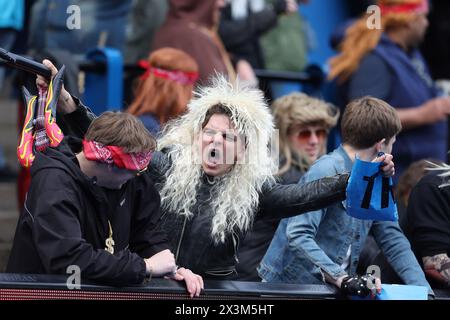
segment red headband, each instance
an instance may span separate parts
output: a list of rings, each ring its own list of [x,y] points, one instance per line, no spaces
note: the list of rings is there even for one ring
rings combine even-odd
[[[413,4],[392,4],[388,5],[384,4],[380,4],[380,9],[382,14],[399,13],[426,13],[429,9],[427,0],[423,0],[423,1]]]
[[[129,170],[141,170],[145,169],[148,165],[152,157],[152,152],[146,152],[128,153],[124,152],[122,148],[117,146],[105,146],[95,141],[91,141],[83,140],[83,150],[85,157],[89,160],[110,164],[114,163],[117,167]]]
[[[139,60],[138,65],[142,68],[146,70],[146,71],[140,78],[143,80],[147,79],[151,72],[156,77],[167,79],[174,81],[184,85],[187,84],[194,84],[198,78],[198,72],[191,72],[175,71],[162,69],[160,68],[152,67],[147,60]]]

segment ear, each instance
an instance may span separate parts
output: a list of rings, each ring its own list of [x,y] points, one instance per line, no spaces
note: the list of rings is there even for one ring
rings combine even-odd
[[[376,151],[377,153],[383,150],[383,147],[385,143],[386,139],[384,137],[382,140],[378,141],[375,145]]]

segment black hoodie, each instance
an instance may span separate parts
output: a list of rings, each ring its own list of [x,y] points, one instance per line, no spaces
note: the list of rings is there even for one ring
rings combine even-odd
[[[143,283],[145,275],[145,264],[143,258],[147,258],[158,252],[168,248],[165,234],[155,227],[160,215],[160,199],[152,181],[146,174],[127,182],[120,190],[110,190],[97,186],[94,179],[90,179],[81,171],[74,153],[81,151],[81,140],[64,139],[57,149],[49,148],[43,153],[38,153],[31,168],[32,181],[16,231],[14,242],[6,272],[27,273],[65,274],[68,266],[75,265],[80,266],[82,278],[96,280],[113,285],[127,285]],[[109,235],[108,220],[111,224],[115,243],[113,255],[105,250],[105,241]]]

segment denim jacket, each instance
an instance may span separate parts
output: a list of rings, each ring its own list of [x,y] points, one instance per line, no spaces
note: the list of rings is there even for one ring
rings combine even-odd
[[[277,230],[269,248],[258,269],[259,274],[264,281],[271,282],[284,282],[310,284],[318,284],[325,281],[324,272],[335,279],[346,274],[355,274],[358,263],[360,253],[371,228],[375,239],[394,269],[406,284],[426,286],[431,289],[412,251],[409,243],[402,232],[397,222],[360,220],[346,215],[345,200],[321,210],[311,212],[282,220]],[[333,152],[320,158],[301,179],[302,183],[320,178],[324,176],[350,171],[353,165],[352,161],[341,146]],[[350,263],[345,271],[341,267],[351,244]]]

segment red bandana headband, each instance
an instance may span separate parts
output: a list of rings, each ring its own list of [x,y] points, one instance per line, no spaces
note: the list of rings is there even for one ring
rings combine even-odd
[[[142,68],[146,70],[146,71],[140,78],[143,80],[147,79],[150,73],[157,77],[166,79],[174,81],[184,85],[189,84],[194,84],[198,78],[198,72],[189,72],[177,71],[167,70],[159,68],[153,67],[150,65],[148,61],[144,60],[139,60],[138,65]]]
[[[85,156],[88,160],[100,162],[110,164],[114,163],[117,167],[129,170],[140,171],[147,167],[152,157],[152,152],[146,152],[128,153],[124,152],[122,148],[117,146],[105,146],[95,141],[91,141],[83,140],[83,151]]]
[[[423,13],[428,12],[429,6],[428,7],[428,2],[427,0],[423,0],[423,1],[413,4],[392,4],[390,5],[380,4],[380,9],[382,14],[399,13]]]

